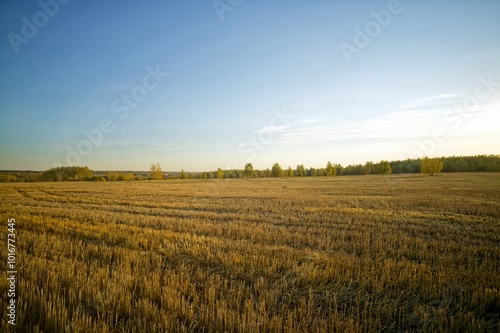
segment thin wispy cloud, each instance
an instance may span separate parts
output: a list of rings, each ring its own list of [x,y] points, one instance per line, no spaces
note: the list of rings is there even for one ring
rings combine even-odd
[[[56,19],[28,42],[13,46],[7,37],[0,41],[3,54],[0,81],[0,169],[49,169],[54,162],[70,161],[67,146],[76,151],[92,147],[92,153],[81,154],[81,164],[91,168],[142,169],[162,159],[173,169],[208,170],[233,160],[270,164],[279,159],[291,161],[301,155],[300,163],[321,165],[332,152],[347,163],[383,152],[388,160],[413,149],[415,138],[429,137],[435,128],[446,129],[447,135],[460,138],[438,146],[443,155],[460,153],[465,135],[473,135],[477,152],[487,152],[492,142],[498,142],[500,90],[499,46],[490,42],[498,37],[500,3],[496,1],[464,2],[459,5],[418,1],[408,3],[400,19],[394,20],[357,53],[349,66],[339,46],[344,41],[351,43],[357,39],[353,26],[365,30],[359,15],[385,10],[386,4],[369,1],[349,2],[320,1],[309,7],[301,4],[262,3],[239,7],[222,23],[210,3],[157,1],[146,6],[128,0],[119,7],[99,1],[99,15],[86,19],[81,10],[93,12],[94,2],[62,8]],[[41,8],[35,3],[29,9],[24,2],[12,2],[1,15],[0,26],[3,32],[22,33],[23,17],[31,18]],[[480,107],[465,118],[456,110],[473,96],[477,85],[482,85]],[[269,111],[285,106],[294,117],[284,119]],[[39,152],[52,151],[51,155],[31,154],[30,148]],[[100,123],[112,120],[113,131]],[[423,25],[418,34],[407,35]]]
[[[402,111],[391,112],[389,114],[359,122],[333,123],[310,126],[311,122],[303,123],[296,123],[288,129],[284,130],[280,138],[276,143],[283,144],[304,144],[322,141],[328,141],[352,139],[389,139],[393,140],[402,139],[417,138],[427,136],[435,127],[450,127],[449,119],[444,117],[444,113],[447,109],[439,108],[435,108],[430,110],[426,109],[422,110]],[[500,122],[500,115],[498,112],[499,104],[487,104],[479,107],[474,113],[470,115],[469,123],[474,123],[476,130],[472,129],[468,125],[467,130],[467,135],[478,135],[483,134],[485,128],[491,128],[491,124]]]
[[[447,93],[443,93],[441,94],[433,95],[426,97],[424,97],[410,101],[409,103],[403,106],[403,109],[413,109],[417,108],[420,109],[429,108],[446,105],[454,102],[464,98],[465,97],[459,94]]]

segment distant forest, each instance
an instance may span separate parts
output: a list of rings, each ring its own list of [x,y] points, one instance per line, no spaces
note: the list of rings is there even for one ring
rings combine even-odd
[[[239,178],[252,177],[256,178],[273,177],[308,177],[354,175],[383,174],[402,174],[421,173],[422,159],[408,159],[404,160],[372,162],[344,166],[328,162],[324,168],[305,167],[301,164],[294,167],[289,166],[283,169],[277,162],[271,168],[263,169],[254,169],[251,163],[247,163],[244,169],[238,169],[224,170],[220,168],[214,171],[192,172],[162,172],[159,164],[152,164],[150,172],[93,171],[87,167],[72,166],[53,168],[44,172],[22,171],[0,171],[0,182],[28,182],[51,181],[126,181],[156,179],[202,179]],[[445,173],[458,172],[500,172],[500,155],[477,155],[473,156],[459,156],[443,157],[434,159],[442,162],[441,172]]]

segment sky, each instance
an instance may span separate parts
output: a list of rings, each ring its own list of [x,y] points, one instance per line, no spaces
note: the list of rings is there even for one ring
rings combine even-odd
[[[307,167],[324,167],[327,161],[343,165],[431,156],[500,154],[500,0],[304,1],[225,0],[181,1],[89,1],[66,0],[0,1],[0,170],[43,170],[62,165],[85,165],[94,170],[148,170],[151,163],[159,162],[163,170],[197,171],[239,168],[250,162],[257,169],[270,168],[276,162],[285,167],[303,164]]]

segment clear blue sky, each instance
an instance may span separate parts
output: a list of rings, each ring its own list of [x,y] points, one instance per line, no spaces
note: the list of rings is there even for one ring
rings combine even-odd
[[[33,1],[2,1],[0,5],[0,169],[46,170],[55,165],[81,164],[96,170],[147,170],[151,162],[159,162],[165,170],[199,171],[242,166],[249,161],[257,168],[269,168],[277,161],[284,167],[300,164],[322,168],[327,161],[345,164],[423,156],[499,154],[500,143],[500,1],[336,1],[268,1],[258,0],[228,1],[72,1],[62,4],[53,0]],[[93,134],[89,140],[83,131]]]

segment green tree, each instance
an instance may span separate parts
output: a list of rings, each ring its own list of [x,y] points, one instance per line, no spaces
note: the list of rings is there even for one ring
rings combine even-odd
[[[293,177],[294,175],[292,168],[289,166],[288,170],[287,168],[286,176],[289,177]]]
[[[201,179],[207,179],[208,177],[207,173],[205,170],[201,175]]]
[[[392,169],[389,162],[387,161],[383,161],[383,160],[379,163],[378,168],[379,173],[384,175],[388,175],[392,173]]]
[[[187,179],[187,176],[183,168],[180,173],[180,179]]]
[[[246,177],[252,177],[253,173],[253,165],[251,163],[247,163],[244,168],[244,173]]]
[[[343,175],[345,171],[344,167],[343,166],[339,164],[335,164],[334,166],[336,169],[337,175]]]
[[[224,178],[224,171],[220,168],[218,168],[217,173],[217,178],[221,179]]]
[[[366,175],[371,174],[373,169],[373,162],[369,161],[371,162],[366,162],[363,168],[363,173]]]
[[[426,157],[422,159],[421,166],[421,173],[426,173],[432,176],[436,173],[440,173],[443,167],[443,162],[438,158],[430,158]]]
[[[77,167],[78,169],[77,171],[78,179],[83,180],[90,180],[93,176],[93,171],[91,170],[86,166],[82,167]]]
[[[281,177],[283,175],[283,171],[281,167],[278,163],[275,163],[272,167],[271,172],[271,176],[274,177]]]
[[[119,179],[119,172],[113,171],[107,171],[106,173],[106,177],[107,181],[118,181]]]
[[[335,176],[336,174],[336,169],[330,161],[328,161],[326,167],[325,171],[327,176]]]
[[[133,173],[119,173],[118,181],[130,181],[134,180],[134,176]]]
[[[301,177],[306,176],[306,172],[305,168],[303,164],[299,164],[301,165],[297,165],[296,169],[295,174],[297,177]]]
[[[266,170],[261,170],[259,173],[259,177],[263,177],[268,178],[266,177],[271,177],[271,170],[268,168],[264,169]]]
[[[72,181],[91,180],[93,177],[93,171],[86,166],[85,167],[71,166],[65,166],[53,168],[42,173],[39,177],[40,180],[47,181]],[[29,181],[27,178],[22,181]]]
[[[163,179],[163,175],[161,167],[159,163],[152,163],[150,167],[150,175],[149,179],[154,180],[159,180]]]

